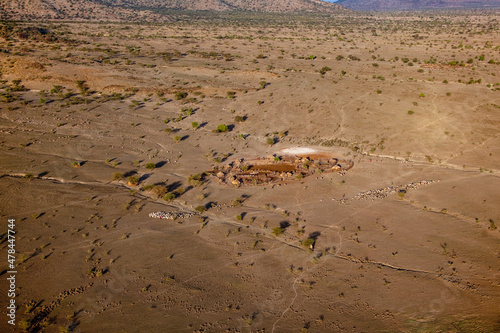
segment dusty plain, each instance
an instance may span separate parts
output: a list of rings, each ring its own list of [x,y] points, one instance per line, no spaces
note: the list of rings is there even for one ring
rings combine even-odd
[[[22,22],[2,24],[0,43],[0,185],[2,253],[7,251],[7,219],[16,219],[17,281],[17,325],[14,329],[1,318],[1,332],[498,332],[500,328],[500,234],[497,226],[500,222],[500,32],[498,12],[482,13],[429,15],[312,17],[265,15],[211,21],[183,19],[171,24]],[[221,184],[209,171],[237,160],[279,157],[283,149],[301,147],[355,163],[346,173],[321,173],[258,186]],[[150,218],[149,214],[156,211],[193,213],[190,217],[173,220]],[[2,301],[7,292],[7,261],[0,261]],[[216,132],[219,125],[227,125],[227,131]]]

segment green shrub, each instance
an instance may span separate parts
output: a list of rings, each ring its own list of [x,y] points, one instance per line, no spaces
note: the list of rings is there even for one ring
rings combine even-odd
[[[163,200],[167,201],[168,202],[169,202],[175,199],[176,198],[175,194],[171,193],[168,193],[163,196]]]
[[[139,177],[135,175],[131,175],[133,176],[128,177],[128,184],[132,186],[134,186],[138,185],[139,181]]]
[[[119,172],[115,172],[114,174],[113,172],[112,179],[114,181],[118,181],[124,178],[124,175],[123,174]]]
[[[284,231],[284,229],[280,227],[274,227],[271,232],[273,235],[277,237],[277,236],[281,235]]]
[[[301,245],[306,248],[311,248],[311,246],[314,246],[315,240],[312,238],[308,238],[306,239],[301,241]]]
[[[156,196],[158,198],[163,197],[167,192],[167,187],[162,185],[154,185],[152,189],[152,191]]]
[[[228,126],[224,124],[221,124],[217,126],[216,131],[217,132],[219,133],[224,132],[228,132],[229,130]]]
[[[153,184],[147,184],[149,185],[145,185],[140,189],[144,191],[149,191],[154,190],[152,189],[156,186]]]
[[[148,162],[145,166],[146,169],[148,169],[152,170],[156,168],[156,164],[151,162],[149,164]]]
[[[18,326],[22,329],[20,330],[27,331],[29,329],[30,329],[32,323],[31,319],[25,318],[23,318],[20,322],[19,320]]]
[[[327,71],[331,71],[331,68],[326,66],[323,67],[319,70],[320,74],[324,75]]]
[[[188,95],[188,93],[186,92],[176,92],[175,95],[175,99],[178,100],[185,99]]]
[[[200,205],[198,206],[194,209],[198,212],[202,213],[206,211],[206,207],[204,205]]]
[[[201,174],[193,174],[195,175],[190,175],[187,179],[188,182],[192,185],[196,187],[202,185],[203,183],[203,175]]]

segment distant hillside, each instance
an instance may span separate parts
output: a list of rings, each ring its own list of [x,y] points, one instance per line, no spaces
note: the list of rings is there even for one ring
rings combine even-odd
[[[485,8],[500,7],[500,0],[338,0],[336,3],[350,9],[360,11],[382,11],[415,10],[438,9],[458,9],[481,8]]]
[[[107,20],[111,21],[128,20],[154,19],[154,15],[150,12],[136,11],[125,9],[116,10],[116,8],[109,7],[90,0],[0,0],[0,19],[21,20]]]
[[[336,4],[316,0],[188,0],[0,0],[0,19],[29,20],[41,20],[45,19],[56,20],[98,20],[121,21],[142,21],[165,20],[161,15],[163,10],[226,11],[275,12],[279,13],[294,12],[309,12],[336,13],[349,12],[349,10]]]
[[[127,8],[165,8],[187,10],[203,10],[230,11],[234,10],[260,12],[283,12],[306,11],[324,11],[334,12],[345,11],[344,8],[336,4],[318,0],[207,0],[203,1],[197,0],[94,0],[94,2],[104,4],[110,6],[115,6]]]

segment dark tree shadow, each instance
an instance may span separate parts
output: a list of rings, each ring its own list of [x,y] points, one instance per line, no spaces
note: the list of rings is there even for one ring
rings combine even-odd
[[[281,221],[280,224],[280,228],[285,229],[289,227],[290,225],[291,224],[287,221]]]
[[[200,124],[199,123],[198,128],[202,128],[206,126],[208,123],[209,122],[204,122]]]
[[[232,153],[228,153],[227,156],[222,158],[221,161],[222,162],[226,161],[229,157],[233,155]]]
[[[215,207],[217,204],[217,202],[211,201],[209,202],[204,206],[207,208],[207,209]]]
[[[166,163],[165,161],[161,161],[157,163],[156,164],[156,168],[160,168],[164,166]]]
[[[168,192],[171,192],[176,190],[181,187],[182,183],[179,181],[177,181],[173,183],[168,185],[167,188],[168,188]]]
[[[321,232],[317,231],[310,233],[308,237],[309,238],[314,239],[316,242],[317,238],[321,235]]]
[[[194,188],[194,187],[190,185],[185,188],[183,193],[186,193]]]
[[[129,177],[137,174],[138,173],[134,170],[130,171],[124,173],[124,177]]]
[[[148,179],[151,175],[152,174],[144,174],[139,178],[139,182],[142,182]]]

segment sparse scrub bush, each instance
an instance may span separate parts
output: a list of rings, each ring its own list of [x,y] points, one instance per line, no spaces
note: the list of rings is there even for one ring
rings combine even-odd
[[[309,249],[310,249],[314,246],[315,242],[316,241],[312,238],[308,238],[306,239],[301,241],[301,245],[306,248]]]
[[[271,232],[274,236],[278,237],[279,235],[283,234],[284,230],[284,228],[278,227],[274,227]]]
[[[203,181],[203,174],[193,174],[195,175],[190,175],[187,179],[188,183],[196,187],[202,185]]]
[[[174,98],[175,96],[176,101],[177,100],[185,99],[188,95],[188,93],[186,92],[176,92]]]
[[[118,181],[123,179],[124,177],[124,175],[123,174],[119,172],[115,172],[114,174],[113,172],[112,179],[114,181]]]
[[[77,87],[80,91],[80,93],[82,96],[86,96],[88,93],[89,88],[84,80],[78,80],[76,81]]]
[[[320,74],[324,75],[327,72],[333,70],[329,67],[325,66],[323,67],[319,70]]]
[[[195,210],[200,213],[202,213],[206,211],[206,207],[204,205],[200,205],[196,207]]]
[[[131,186],[137,186],[139,182],[139,177],[137,175],[133,175],[129,177],[128,178],[128,184]]]
[[[228,132],[229,130],[228,126],[224,124],[221,124],[217,126],[216,131],[217,132],[219,133],[224,132]]]
[[[168,202],[173,201],[176,197],[174,193],[168,193],[163,196],[163,200],[167,201]]]
[[[156,168],[156,164],[151,162],[149,164],[148,162],[145,166],[146,169],[152,170]]]
[[[163,197],[167,192],[167,187],[162,185],[154,185],[152,189],[152,191],[156,196],[158,198]]]

